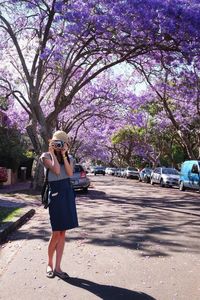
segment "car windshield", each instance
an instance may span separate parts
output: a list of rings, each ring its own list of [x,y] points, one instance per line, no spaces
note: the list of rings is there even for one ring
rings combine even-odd
[[[179,173],[176,169],[170,168],[163,168],[162,173],[164,174],[168,174],[179,175]]]
[[[133,168],[129,167],[128,170],[131,171],[139,171],[135,168]]]
[[[152,171],[152,169],[145,169],[144,171],[147,173],[151,173]]]
[[[83,168],[81,165],[75,165],[74,169],[74,173],[77,173],[85,170]]]

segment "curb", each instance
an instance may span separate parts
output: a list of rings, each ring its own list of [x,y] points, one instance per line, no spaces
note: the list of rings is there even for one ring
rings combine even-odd
[[[8,235],[24,224],[35,214],[35,209],[30,209],[26,212],[20,217],[14,221],[7,224],[6,224],[4,228],[0,229],[0,243],[1,243],[6,241]]]

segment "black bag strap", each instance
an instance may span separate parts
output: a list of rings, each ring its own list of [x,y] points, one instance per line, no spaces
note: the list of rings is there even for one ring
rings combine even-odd
[[[49,183],[48,182],[48,177],[49,169],[47,169],[45,176],[45,184]]]

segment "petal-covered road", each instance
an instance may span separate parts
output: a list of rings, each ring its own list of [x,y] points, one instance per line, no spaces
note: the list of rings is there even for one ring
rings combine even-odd
[[[188,192],[183,193],[176,189],[162,188],[143,183],[139,183],[135,180],[129,180],[108,176],[90,176],[93,185],[88,194],[77,193],[77,205],[80,227],[67,233],[66,245],[63,260],[63,269],[73,277],[67,282],[55,278],[51,280],[45,277],[46,259],[46,253],[50,231],[47,211],[39,207],[34,217],[11,236],[10,240],[0,252],[0,260],[5,262],[1,272],[0,299],[34,299],[38,297],[42,299],[60,299],[83,300],[104,299],[169,300],[173,299],[184,300],[200,300],[200,284],[199,280],[200,266],[200,243],[199,239],[200,233],[200,202],[198,193]]]

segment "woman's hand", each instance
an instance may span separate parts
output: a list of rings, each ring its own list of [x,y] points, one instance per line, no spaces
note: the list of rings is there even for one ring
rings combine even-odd
[[[50,142],[49,145],[49,150],[50,154],[54,154],[54,147],[52,146],[52,142]]]
[[[55,150],[54,146],[53,146],[51,141],[50,140],[49,147],[49,152],[51,156],[51,159],[46,159],[46,160],[45,164],[46,168],[50,169],[54,174],[59,175],[60,173],[60,165],[55,154],[54,150]]]
[[[68,150],[68,145],[65,143],[64,142],[64,146],[61,150],[61,154],[63,157]]]
[[[63,148],[61,150],[61,154],[63,157],[65,170],[67,175],[70,176],[74,175],[73,174],[73,169],[69,161],[68,161],[66,153],[67,153],[69,145],[68,147],[67,143],[65,143]]]

